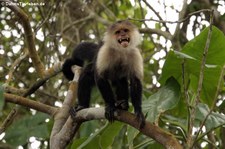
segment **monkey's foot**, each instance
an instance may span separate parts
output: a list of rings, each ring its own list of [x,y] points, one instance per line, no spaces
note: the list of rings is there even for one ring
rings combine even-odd
[[[138,120],[139,124],[139,128],[142,129],[145,125],[145,118],[143,113],[141,112],[135,112],[137,120]]]
[[[108,104],[105,108],[105,114],[106,120],[107,118],[110,123],[111,123],[115,120],[114,115],[116,111],[116,108],[114,106],[110,106]]]
[[[76,113],[81,110],[85,108],[85,107],[78,105],[74,106],[76,107],[72,107],[69,111],[70,114],[72,119],[75,120],[76,116]]]
[[[127,111],[129,107],[128,102],[128,100],[117,100],[115,104],[115,106],[117,109],[126,110]]]

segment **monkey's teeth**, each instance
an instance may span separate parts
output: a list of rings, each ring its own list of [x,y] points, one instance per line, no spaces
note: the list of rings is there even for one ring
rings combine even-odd
[[[130,42],[130,38],[128,37],[124,38],[122,38],[118,39],[119,44],[124,45],[128,44]]]

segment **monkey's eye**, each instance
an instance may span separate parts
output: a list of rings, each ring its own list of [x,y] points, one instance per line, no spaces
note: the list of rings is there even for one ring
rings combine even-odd
[[[124,29],[124,32],[129,32],[129,30],[128,29]]]
[[[120,34],[120,30],[119,30],[114,33],[116,34]]]

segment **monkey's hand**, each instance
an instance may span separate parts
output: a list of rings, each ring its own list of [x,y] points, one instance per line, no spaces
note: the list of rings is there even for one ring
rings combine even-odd
[[[85,108],[85,107],[78,105],[74,106],[76,107],[72,107],[69,111],[70,114],[72,119],[75,120],[76,116],[76,113],[81,110]]]
[[[114,115],[116,111],[116,110],[115,106],[106,105],[105,110],[105,115],[106,119],[108,119],[110,123],[111,123],[115,120]]]
[[[143,113],[141,112],[143,111],[136,111],[135,113],[136,115],[137,120],[138,118],[139,123],[139,127],[140,129],[144,127],[145,125],[145,118]]]
[[[128,111],[129,105],[128,104],[128,100],[117,100],[115,104],[115,107],[118,109]]]

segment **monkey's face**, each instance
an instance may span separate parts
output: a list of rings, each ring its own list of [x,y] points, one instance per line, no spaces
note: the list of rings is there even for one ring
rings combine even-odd
[[[107,31],[104,36],[104,40],[105,44],[106,45],[114,49],[122,50],[125,49],[132,49],[136,48],[137,45],[140,44],[141,40],[141,36],[136,26],[133,25],[133,24],[126,20],[122,21],[118,21],[109,27]]]
[[[129,37],[130,30],[126,28],[123,28],[115,31],[115,36],[116,40],[118,43],[119,44],[123,47],[125,48],[129,46],[130,40],[130,35]]]

